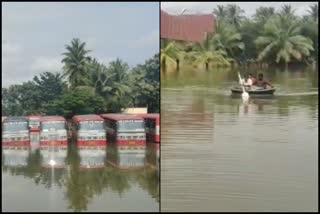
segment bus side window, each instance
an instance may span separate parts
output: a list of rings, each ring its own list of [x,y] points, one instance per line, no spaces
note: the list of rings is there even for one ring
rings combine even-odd
[[[112,129],[117,130],[118,128],[118,122],[114,121],[112,121]]]

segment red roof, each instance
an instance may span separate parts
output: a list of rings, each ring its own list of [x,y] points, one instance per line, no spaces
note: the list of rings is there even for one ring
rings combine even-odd
[[[77,115],[73,116],[72,120],[75,120],[76,122],[85,121],[104,121],[104,119],[98,115],[91,114],[89,115]]]
[[[41,117],[40,121],[42,122],[51,121],[66,121],[64,117],[60,116],[43,116],[45,117]]]
[[[178,15],[171,15],[161,10],[161,28],[160,37],[163,39],[170,39],[177,40],[194,42],[198,42],[202,41],[205,37],[207,32],[213,32],[215,27],[214,15],[210,14]]]
[[[142,117],[137,115],[131,114],[101,114],[100,116],[106,119],[119,120],[139,120],[143,119]]]
[[[42,117],[40,116],[33,115],[31,116],[26,116],[30,119],[40,119]]]

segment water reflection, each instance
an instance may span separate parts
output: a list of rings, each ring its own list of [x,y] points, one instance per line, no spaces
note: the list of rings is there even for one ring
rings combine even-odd
[[[131,152],[125,151],[113,150],[114,154],[109,157],[107,153],[109,154],[107,147],[78,147],[73,139],[70,140],[68,147],[56,145],[46,146],[48,145],[39,146],[39,137],[32,133],[30,146],[26,147],[3,147],[2,181],[3,207],[4,210],[9,211],[21,210],[28,211],[42,211],[46,210],[51,211],[88,211],[92,210],[99,211],[122,211],[127,209],[141,211],[159,211],[159,180],[157,170],[147,165],[145,161],[146,151],[136,151],[135,155]],[[23,195],[30,194],[34,201],[42,201],[42,203],[31,203],[25,204]],[[10,190],[11,186],[19,185],[19,191],[17,192]],[[30,180],[35,185],[32,185],[26,180]],[[123,167],[128,168],[131,170],[123,170]],[[16,180],[20,175],[22,180]],[[107,163],[112,161],[113,165]],[[9,199],[15,197],[14,201]],[[135,202],[139,199],[139,203]]]
[[[108,155],[109,159],[108,160],[110,164],[120,169],[140,169],[145,167],[145,165],[146,147],[141,147],[131,146],[133,147],[127,146],[119,146],[115,144],[112,144],[108,147],[111,149],[108,149],[109,153]]]
[[[41,161],[41,166],[45,168],[64,168],[66,164],[65,165],[65,161],[67,156],[67,147],[63,146],[59,146],[55,145],[57,146],[42,146],[40,147]]]
[[[107,147],[105,146],[78,146],[78,151],[80,159],[80,168],[88,168],[86,169],[95,168],[101,168],[105,167],[106,163],[106,153]]]
[[[318,206],[318,141],[318,95],[312,91],[318,89],[317,74],[312,71],[300,71],[294,72],[271,70],[262,70],[279,90],[275,97],[250,97],[249,102],[243,102],[241,97],[234,97],[230,95],[230,89],[237,79],[237,71],[220,70],[207,72],[189,71],[180,70],[179,77],[171,77],[169,73],[162,82],[161,103],[162,128],[161,133],[161,211],[240,211],[245,212],[258,211],[316,211]]]
[[[30,151],[30,147],[28,146],[22,146],[18,147],[14,146],[4,146],[3,149],[3,159],[4,157],[3,163],[4,167],[10,167],[14,168],[19,167],[24,167],[27,165],[27,161]]]

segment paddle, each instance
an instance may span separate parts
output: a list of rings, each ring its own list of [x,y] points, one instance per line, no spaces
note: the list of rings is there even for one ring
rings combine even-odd
[[[242,94],[242,98],[243,100],[247,100],[249,97],[249,95],[246,91],[243,84],[242,79],[239,72],[238,71],[238,76],[240,83],[242,87],[243,93]]]

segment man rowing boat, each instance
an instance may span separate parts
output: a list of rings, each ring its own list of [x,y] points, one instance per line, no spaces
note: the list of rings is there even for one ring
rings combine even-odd
[[[255,86],[266,89],[268,85],[269,86],[272,88],[273,88],[272,84],[268,81],[264,80],[263,74],[261,72],[258,76],[258,78],[254,84]]]

